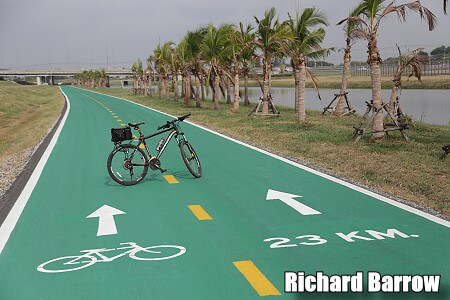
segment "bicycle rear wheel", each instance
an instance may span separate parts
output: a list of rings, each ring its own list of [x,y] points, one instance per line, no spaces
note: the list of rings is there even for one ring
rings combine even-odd
[[[197,178],[200,178],[202,174],[202,170],[200,162],[196,153],[191,145],[186,141],[182,140],[179,145],[181,153],[181,155],[186,166],[192,175]]]
[[[127,186],[136,184],[143,180],[147,173],[148,169],[148,159],[143,150],[134,145],[129,144],[125,144],[119,146],[110,153],[107,162],[107,166],[108,172],[112,179],[118,183]]]

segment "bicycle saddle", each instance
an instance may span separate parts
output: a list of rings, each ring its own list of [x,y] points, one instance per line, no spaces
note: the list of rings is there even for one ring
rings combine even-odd
[[[140,125],[145,124],[144,122],[139,122],[141,123],[128,123],[129,126],[136,127]]]

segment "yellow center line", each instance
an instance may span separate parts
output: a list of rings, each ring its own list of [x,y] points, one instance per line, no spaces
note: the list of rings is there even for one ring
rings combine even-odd
[[[205,211],[201,205],[188,205],[188,207],[191,211],[197,218],[197,219],[201,221],[206,220],[213,220],[213,218]]]
[[[139,148],[140,148],[144,149],[145,147],[145,145],[144,144],[140,144]]]
[[[246,279],[256,291],[259,296],[282,295],[267,278],[254,264],[251,260],[247,260],[245,261],[237,261],[233,262],[234,266],[241,272]]]
[[[120,124],[122,126],[126,126],[126,124],[122,124],[124,123]]]
[[[118,116],[114,116],[114,118],[120,118]]]
[[[119,120],[115,120],[118,122],[122,122],[122,120],[118,119]]]
[[[169,184],[177,184],[180,182],[172,175],[167,175],[163,176]]]

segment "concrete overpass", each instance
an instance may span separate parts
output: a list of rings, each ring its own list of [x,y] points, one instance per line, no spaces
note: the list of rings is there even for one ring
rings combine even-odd
[[[10,69],[8,70],[0,70],[0,77],[10,77],[14,76],[18,77],[27,76],[27,77],[36,76],[36,81],[38,85],[45,83],[50,84],[54,84],[54,76],[73,76],[85,70],[86,69],[64,69],[42,70],[16,70]],[[105,69],[108,76],[132,76],[131,70],[127,69]]]

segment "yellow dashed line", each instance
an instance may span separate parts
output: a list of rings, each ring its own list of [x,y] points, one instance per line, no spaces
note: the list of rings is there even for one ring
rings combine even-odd
[[[111,113],[111,115],[115,115],[115,113]]]
[[[122,123],[123,124],[119,124],[122,126],[126,126],[126,124]]]
[[[255,266],[253,262],[249,260],[245,261],[239,261],[233,262],[234,266],[241,272],[246,279],[256,291],[259,296],[280,295],[280,293],[259,269]]]
[[[172,175],[167,175],[163,176],[169,184],[177,184],[180,182]]]
[[[115,120],[118,122],[122,122],[122,120],[118,119],[119,120]]]
[[[206,220],[212,220],[213,218],[203,209],[201,205],[188,205],[188,207],[197,218],[197,219],[201,221]]]
[[[144,144],[140,144],[139,148],[140,148],[144,149],[145,147],[145,145]]]
[[[120,118],[118,116],[114,116],[114,118]]]

